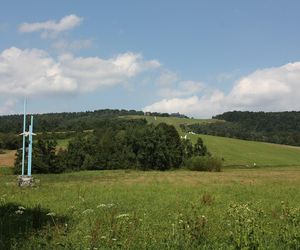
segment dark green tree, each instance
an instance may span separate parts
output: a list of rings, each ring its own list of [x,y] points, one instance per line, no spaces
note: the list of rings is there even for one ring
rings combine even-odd
[[[197,140],[196,144],[194,146],[194,156],[204,156],[208,154],[207,148],[204,144],[202,138],[199,137]]]

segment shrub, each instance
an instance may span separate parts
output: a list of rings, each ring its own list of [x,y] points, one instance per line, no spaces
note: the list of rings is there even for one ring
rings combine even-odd
[[[187,168],[193,171],[211,171],[220,172],[222,167],[222,161],[219,159],[214,157],[206,156],[194,156],[196,157],[191,157],[191,158],[187,160],[185,164]]]

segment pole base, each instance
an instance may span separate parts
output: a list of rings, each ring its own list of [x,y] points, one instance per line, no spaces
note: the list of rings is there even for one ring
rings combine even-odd
[[[24,175],[25,176],[19,175],[18,178],[18,186],[21,187],[30,187],[34,186],[34,180],[32,176],[28,176]]]

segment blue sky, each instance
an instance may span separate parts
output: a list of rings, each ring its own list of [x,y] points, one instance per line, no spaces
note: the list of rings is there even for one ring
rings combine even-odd
[[[20,113],[23,95],[29,96],[31,112],[50,112],[91,110],[105,108],[119,108],[168,112],[179,112],[198,117],[206,117],[230,110],[262,110],[267,111],[300,110],[300,104],[297,100],[300,93],[300,32],[298,31],[300,2],[296,1],[166,1],[10,1],[1,1],[0,20],[0,114]]]

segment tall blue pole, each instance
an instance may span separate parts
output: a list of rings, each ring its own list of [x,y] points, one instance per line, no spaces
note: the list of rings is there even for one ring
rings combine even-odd
[[[29,144],[28,161],[28,174],[26,175],[31,176],[32,159],[32,147],[33,139],[32,141],[33,131],[33,117],[31,114],[31,123],[29,127]]]
[[[26,97],[24,100],[24,108],[23,123],[23,142],[22,157],[22,176],[24,176],[24,172],[25,158],[25,145],[26,137],[25,139],[26,123]]]

